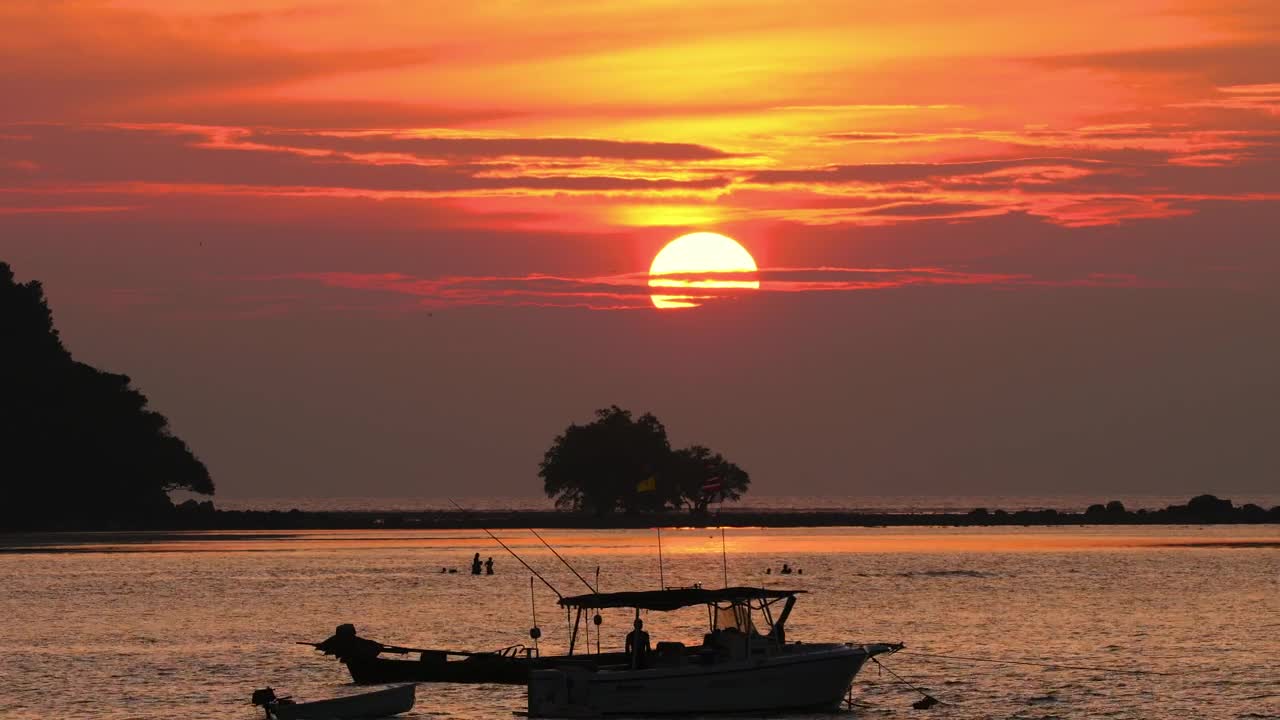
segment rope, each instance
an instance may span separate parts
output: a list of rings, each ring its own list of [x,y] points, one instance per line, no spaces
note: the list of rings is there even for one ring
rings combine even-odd
[[[869,658],[882,669],[898,680],[898,681],[919,694],[923,697],[922,704],[918,709],[926,709],[934,704],[946,704],[915,686],[903,678],[890,668],[886,666],[873,656]]]
[[[1033,666],[1054,669],[1096,671],[1127,674],[1169,676],[1183,674],[1145,670],[1139,670],[1093,666],[1082,666],[1011,660],[996,660],[984,658],[924,653],[915,651],[903,650],[897,654],[913,655],[919,657],[972,662],[982,662],[996,664],[1018,665]]]

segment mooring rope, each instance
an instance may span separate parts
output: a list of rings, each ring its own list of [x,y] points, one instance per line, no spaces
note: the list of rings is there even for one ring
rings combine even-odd
[[[912,684],[873,656],[869,659],[910,689],[922,695],[922,700],[912,706],[918,709],[926,709],[935,704],[946,704]]]
[[[918,657],[971,662],[980,662],[998,664],[1033,666],[1054,669],[1093,671],[1125,674],[1169,676],[1184,674],[1166,672],[1095,666],[1083,666],[1013,660],[999,660],[961,656],[925,653],[908,650],[902,650],[895,654],[902,655],[910,655]]]

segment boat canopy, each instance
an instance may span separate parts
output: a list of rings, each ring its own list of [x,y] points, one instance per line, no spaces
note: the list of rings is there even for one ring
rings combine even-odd
[[[793,597],[806,591],[771,589],[752,587],[731,587],[718,589],[690,588],[660,590],[589,594],[559,599],[559,605],[567,608],[572,607],[584,609],[619,608],[625,607],[654,611],[669,611],[692,606],[727,603],[733,604],[751,601],[770,601]]]

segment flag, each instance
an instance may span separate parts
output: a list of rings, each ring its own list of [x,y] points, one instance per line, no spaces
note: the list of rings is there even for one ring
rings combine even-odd
[[[656,477],[650,476],[649,478],[638,483],[636,487],[636,492],[640,493],[647,492],[652,492],[656,491]]]
[[[704,494],[710,494],[721,490],[723,484],[720,477],[714,477],[705,481],[701,489]]]

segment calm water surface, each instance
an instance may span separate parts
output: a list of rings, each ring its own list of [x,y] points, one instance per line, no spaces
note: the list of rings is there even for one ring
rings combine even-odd
[[[791,640],[906,641],[907,651],[1148,670],[1170,675],[1127,675],[931,659],[903,652],[884,663],[947,703],[926,713],[909,708],[916,695],[870,665],[854,685],[859,707],[838,717],[1041,718],[1280,718],[1280,528],[1238,527],[731,530],[726,536],[730,582],[807,590],[788,625]],[[5,621],[0,636],[0,718],[256,718],[249,692],[268,683],[306,700],[355,692],[342,666],[292,641],[324,639],[339,622],[354,622],[363,634],[389,643],[482,650],[526,641],[532,613],[529,574],[479,532],[343,532],[178,534],[30,540],[0,537],[1,608]],[[556,531],[544,533],[586,575],[600,567],[603,590],[650,589],[659,585],[654,533],[630,531]],[[421,685],[414,717],[509,718],[526,704],[521,687]],[[663,531],[666,584],[722,584],[720,534],[716,530]],[[500,534],[568,595],[585,590],[528,532],[504,531]],[[647,617],[653,639],[700,640],[705,613],[694,609]],[[560,651],[568,640],[565,614],[554,608],[555,595],[539,585],[533,593],[545,650]],[[605,616],[602,646],[620,646],[629,618],[620,613]],[[495,557],[499,574],[487,578],[463,574],[472,552]],[[804,569],[804,575],[777,576],[782,562]]]

